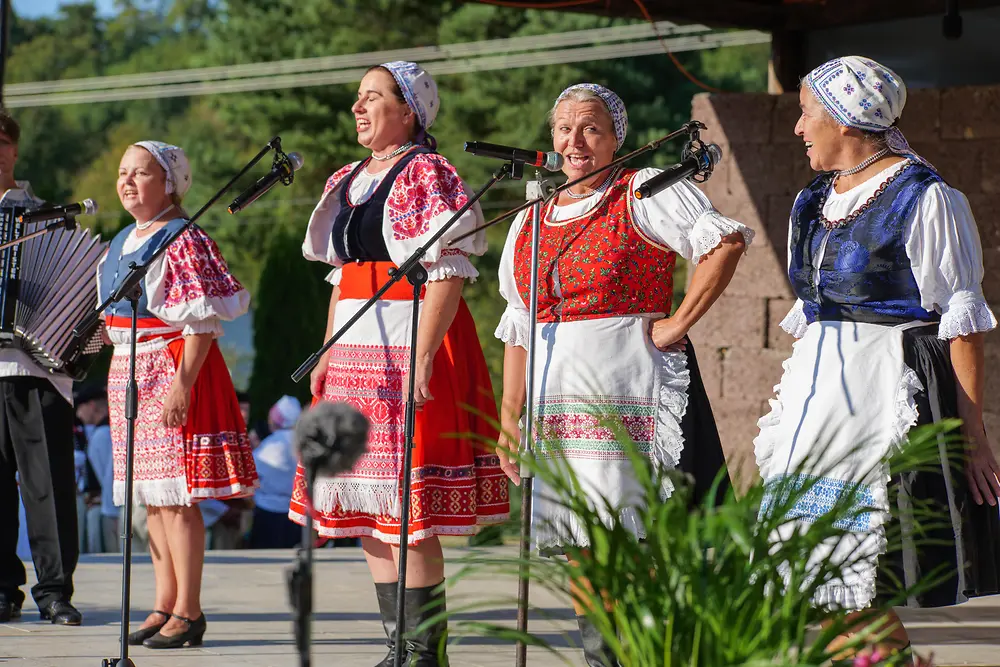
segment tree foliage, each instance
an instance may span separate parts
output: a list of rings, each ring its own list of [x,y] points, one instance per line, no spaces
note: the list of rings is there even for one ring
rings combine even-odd
[[[200,207],[272,138],[280,135],[285,151],[300,150],[307,160],[291,187],[275,189],[236,217],[224,212],[234,189],[198,221],[217,240],[232,269],[253,295],[257,355],[251,387],[263,410],[283,393],[306,393],[287,385],[285,377],[321,343],[328,293],[317,280],[323,268],[307,264],[294,249],[329,174],[365,154],[356,139],[350,107],[356,97],[356,83],[198,97],[14,109],[23,129],[17,177],[31,180],[37,194],[53,202],[97,198],[102,210],[91,224],[107,238],[130,221],[118,204],[115,185],[118,160],[126,147],[137,139],[154,138],[182,145],[192,159],[194,183],[184,202],[190,214]],[[64,5],[56,17],[31,20],[14,17],[8,81],[21,82],[145,72],[347,54],[478,40],[529,36],[614,25],[624,21],[573,13],[525,10],[443,0],[290,0],[160,0],[154,3],[118,0],[116,16],[102,19],[91,4]],[[499,163],[463,153],[463,142],[473,140],[543,148],[551,143],[545,117],[556,95],[570,83],[593,80],[616,89],[628,106],[631,125],[626,151],[673,130],[689,117],[691,96],[699,90],[664,55],[439,76],[442,110],[432,131],[441,149],[473,188],[478,188]],[[464,291],[478,326],[497,391],[500,387],[503,348],[492,334],[504,305],[498,295],[496,273],[508,223],[489,230],[490,251],[476,261],[482,277]],[[765,47],[734,47],[676,55],[685,68],[715,86],[735,90],[764,90],[767,52]],[[488,218],[524,201],[524,182],[499,185],[482,203]],[[679,147],[671,146],[635,165],[674,163]],[[265,161],[236,186],[249,185],[270,165]],[[270,359],[276,344],[268,336],[281,336],[281,354]]]

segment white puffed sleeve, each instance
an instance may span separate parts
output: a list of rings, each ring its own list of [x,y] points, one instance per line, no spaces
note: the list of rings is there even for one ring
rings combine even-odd
[[[345,166],[333,174],[327,181],[322,197],[311,214],[302,248],[303,256],[310,261],[320,261],[338,268],[328,274],[326,281],[333,285],[339,284],[339,268],[342,264],[337,255],[332,243],[332,231],[334,222],[340,210],[339,193],[347,178],[359,163],[355,162]]]
[[[499,265],[499,282],[500,294],[506,300],[507,304],[494,335],[506,344],[527,349],[529,334],[529,312],[518,291],[514,275],[514,257],[517,239],[528,215],[527,211],[522,211],[515,218],[510,227]]]
[[[641,232],[652,240],[669,247],[686,259],[697,264],[701,258],[719,246],[723,237],[738,232],[743,236],[745,245],[749,248],[754,236],[753,230],[741,223],[726,217],[716,211],[706,196],[691,181],[683,180],[663,190],[652,197],[641,199],[630,199],[634,222]],[[633,177],[630,187],[631,192],[647,180],[660,173],[659,169],[647,168],[638,171]]]
[[[935,183],[922,195],[913,219],[906,242],[906,250],[921,297],[921,305],[925,310],[941,312],[938,337],[946,340],[969,334],[989,331],[997,326],[997,321],[983,295],[981,285],[984,273],[981,241],[975,220],[967,199],[963,193],[943,183]]]
[[[384,207],[383,237],[390,256],[398,266],[408,258],[447,222],[466,204],[473,193],[462,180],[453,166],[440,154],[428,153],[415,156],[395,179]],[[485,229],[480,231],[450,246],[451,241],[482,224],[483,218],[478,201],[462,215],[428,250],[421,263],[427,268],[430,282],[459,277],[474,281],[478,276],[478,272],[469,259],[469,255],[483,255],[487,248]]]
[[[249,307],[250,295],[230,271],[215,242],[200,227],[192,226],[170,245],[164,254],[151,265],[145,281],[150,312],[165,323],[182,328],[184,335],[199,334],[211,334],[217,337],[222,335],[221,321],[231,321],[246,313]]]

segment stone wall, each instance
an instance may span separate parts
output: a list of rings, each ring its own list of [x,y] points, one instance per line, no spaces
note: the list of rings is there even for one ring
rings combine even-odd
[[[758,94],[700,94],[693,99],[692,116],[709,126],[702,138],[720,144],[726,157],[703,188],[720,212],[746,223],[756,231],[756,238],[727,291],[691,333],[732,473],[744,476],[756,474],[752,442],[757,432],[756,420],[769,410],[768,402],[781,375],[781,363],[789,355],[793,339],[778,326],[794,301],[786,276],[788,218],[795,194],[813,178],[801,139],[792,132],[799,114],[797,93],[780,95]],[[900,126],[915,149],[937,167],[948,183],[966,193],[976,217],[984,250],[984,292],[995,312],[1000,312],[1000,86],[912,90]],[[986,338],[986,425],[996,445],[1000,445],[1000,333],[993,332]]]

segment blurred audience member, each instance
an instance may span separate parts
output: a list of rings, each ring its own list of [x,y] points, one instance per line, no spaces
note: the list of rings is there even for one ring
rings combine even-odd
[[[268,413],[268,425],[271,433],[253,453],[260,481],[260,487],[256,493],[249,547],[256,549],[289,548],[297,546],[301,542],[302,529],[287,517],[295,476],[297,461],[293,446],[293,429],[302,411],[299,399],[286,395],[276,402]]]

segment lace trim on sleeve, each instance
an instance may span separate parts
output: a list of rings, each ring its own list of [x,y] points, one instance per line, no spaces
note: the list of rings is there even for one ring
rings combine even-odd
[[[478,278],[479,273],[473,265],[466,254],[453,252],[444,255],[436,262],[428,267],[428,282],[440,281],[452,277],[460,277],[473,282]]]
[[[713,209],[702,214],[695,223],[690,235],[690,240],[692,248],[692,261],[696,264],[705,256],[720,245],[724,237],[737,232],[743,236],[745,246],[749,248],[755,235],[753,230],[741,223],[726,217]]]
[[[529,324],[527,311],[508,305],[501,318],[494,336],[506,344],[527,349],[529,337]]]
[[[796,338],[800,338],[804,336],[809,324],[803,309],[803,302],[799,299],[788,313],[779,324],[784,331]]]
[[[943,313],[938,332],[938,339],[949,340],[961,336],[986,332],[996,328],[997,321],[989,305],[981,298],[963,299],[962,303],[952,305]],[[956,293],[956,297],[961,295],[963,293]]]

